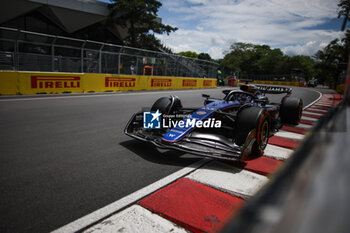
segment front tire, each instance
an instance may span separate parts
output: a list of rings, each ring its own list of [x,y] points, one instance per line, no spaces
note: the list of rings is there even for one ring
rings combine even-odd
[[[266,111],[259,107],[249,107],[242,110],[238,113],[235,130],[235,134],[234,138],[237,145],[242,146],[246,143],[248,135],[252,130],[256,130],[255,141],[251,149],[251,153],[247,159],[255,158],[261,156],[263,152],[267,145],[268,140],[270,131],[270,124],[268,116]]]
[[[164,97],[160,98],[156,101],[155,102],[151,108],[151,111],[155,111],[159,110],[162,114],[172,114],[182,109],[182,105],[180,100],[178,97],[174,96],[169,96],[171,97]]]

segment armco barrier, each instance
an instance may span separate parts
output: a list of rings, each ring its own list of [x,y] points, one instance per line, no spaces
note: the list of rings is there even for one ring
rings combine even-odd
[[[81,73],[55,73],[33,72],[23,72],[11,71],[9,72],[0,72],[0,94],[36,94],[45,93],[49,94],[64,93],[102,92],[113,92],[120,91],[143,90],[176,89],[207,88],[216,88],[216,79],[191,78],[171,77],[141,76],[121,75]]]

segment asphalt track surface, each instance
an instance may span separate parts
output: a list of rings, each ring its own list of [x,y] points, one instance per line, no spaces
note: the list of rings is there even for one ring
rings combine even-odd
[[[205,90],[196,90],[137,92],[132,92],[101,94],[10,97],[0,97],[0,232],[46,232],[54,230],[132,193],[201,159],[200,157],[174,151],[160,152],[150,145],[130,138],[124,135],[123,130],[131,115],[143,107],[149,107],[157,98],[174,94],[180,97],[185,107],[201,106],[203,102],[201,93],[210,94],[214,97],[222,97],[221,89],[209,89]],[[293,96],[302,97],[305,106],[318,98],[319,94],[309,88],[293,88]],[[272,102],[279,102],[283,95],[268,96]]]

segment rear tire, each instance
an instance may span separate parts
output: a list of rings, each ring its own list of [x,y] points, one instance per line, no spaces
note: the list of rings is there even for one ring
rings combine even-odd
[[[244,109],[238,114],[236,123],[235,134],[234,138],[237,145],[242,146],[246,141],[248,135],[252,130],[256,129],[256,140],[252,148],[252,154],[248,157],[252,158],[257,157],[262,155],[264,150],[266,147],[268,141],[270,129],[270,125],[268,117],[265,110],[259,107],[249,107]]]
[[[291,124],[298,125],[301,118],[303,107],[303,103],[302,99],[298,98],[285,97],[282,101],[280,112],[280,115],[282,123],[287,124]]]

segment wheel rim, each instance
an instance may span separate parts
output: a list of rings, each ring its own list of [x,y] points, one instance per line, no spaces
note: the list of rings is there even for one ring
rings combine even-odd
[[[262,125],[260,135],[259,146],[262,150],[263,149],[266,147],[268,139],[269,131],[269,125],[267,120],[265,120]]]

